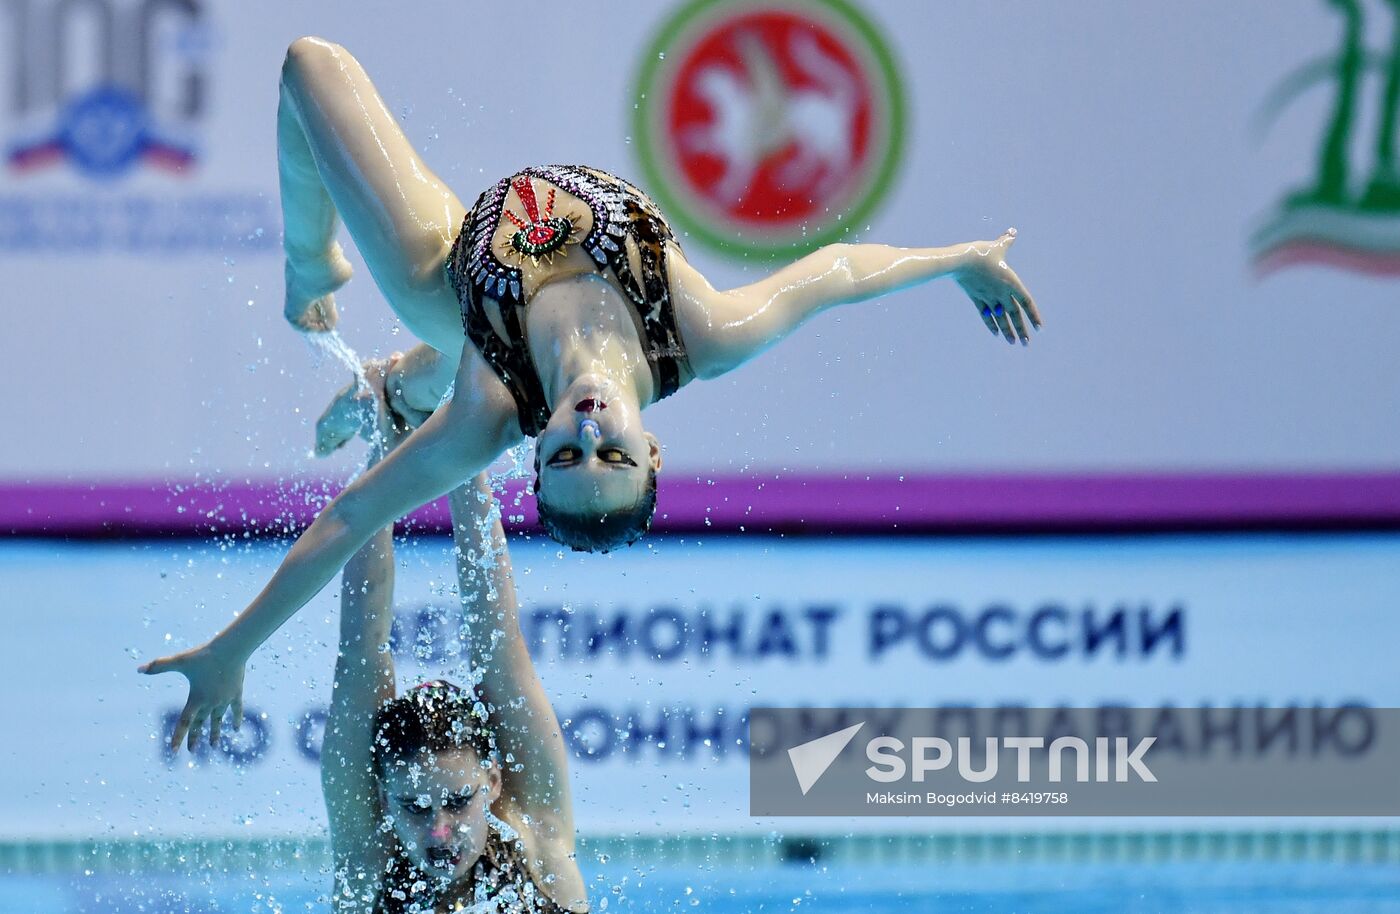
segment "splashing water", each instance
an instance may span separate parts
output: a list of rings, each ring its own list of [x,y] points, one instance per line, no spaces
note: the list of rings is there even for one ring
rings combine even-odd
[[[461,583],[469,586],[479,581],[486,585],[484,597],[488,607],[499,598],[493,573],[506,548],[504,541],[497,543],[491,533],[507,500],[507,483],[513,480],[527,478],[530,472],[531,443],[524,438],[507,450],[504,465],[498,470],[487,474],[489,493],[479,493],[476,497],[493,502],[488,511],[478,516],[475,540],[480,545],[461,556],[470,567]],[[318,367],[328,359],[349,369],[355,379],[357,393],[364,394],[372,390],[363,365],[358,355],[337,330],[303,333],[311,348]],[[457,635],[460,644],[469,644],[475,627],[479,638],[485,629],[490,644],[481,653],[489,658],[497,648],[503,632],[480,617],[482,609],[461,614]],[[470,692],[477,696],[486,668],[473,668],[469,652],[464,651],[449,675],[460,681],[465,681]],[[524,487],[518,487],[510,501],[513,509],[519,509],[524,496]],[[440,407],[452,399],[455,387],[450,384],[439,402]],[[370,447],[382,446],[377,426]],[[489,717],[485,705],[479,703],[479,717],[485,720]]]
[[[350,370],[355,382],[356,394],[360,396],[370,395],[372,390],[362,362],[355,350],[346,342],[337,329],[327,331],[307,332],[302,334],[310,345],[318,369],[327,359],[345,366]],[[369,442],[372,452],[383,455],[387,449],[388,443],[382,430],[376,422],[370,422],[371,431]],[[445,399],[450,399],[450,387]]]
[[[369,383],[360,360],[353,348],[343,339],[338,330],[333,329],[328,331],[312,332],[302,334],[310,345],[316,358],[318,367],[327,358],[345,365],[355,377],[358,391],[363,392],[369,390]]]
[[[522,438],[517,444],[507,449],[505,454],[508,459],[508,465],[499,472],[490,474],[489,479],[489,485],[498,496],[504,496],[505,485],[509,480],[526,478],[529,472],[530,440]],[[515,497],[515,505],[518,507],[523,491]]]

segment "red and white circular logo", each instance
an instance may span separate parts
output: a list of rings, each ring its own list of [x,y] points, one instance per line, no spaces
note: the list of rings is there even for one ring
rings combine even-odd
[[[685,7],[665,24],[646,59],[639,78],[636,132],[649,190],[662,204],[670,218],[710,245],[737,253],[788,254],[808,250],[844,235],[868,215],[886,188],[896,166],[902,134],[902,98],[890,54],[870,23],[841,0],[766,2],[762,0],[700,0]]]

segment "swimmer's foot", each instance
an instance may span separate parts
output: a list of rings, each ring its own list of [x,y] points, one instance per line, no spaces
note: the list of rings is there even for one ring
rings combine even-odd
[[[338,313],[333,296],[329,294],[312,302],[297,314],[284,313],[290,323],[300,331],[309,333],[328,332],[335,329],[338,323]]]
[[[339,321],[333,293],[351,278],[353,269],[339,245],[335,244],[330,251],[319,257],[309,260],[288,256],[284,266],[285,290],[284,317],[296,328],[304,332],[326,332],[334,329]]]

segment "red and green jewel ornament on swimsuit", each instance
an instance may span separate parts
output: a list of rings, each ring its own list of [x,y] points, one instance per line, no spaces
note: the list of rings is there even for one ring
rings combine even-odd
[[[544,210],[542,214],[530,176],[518,175],[510,182],[526,210],[525,219],[508,209],[503,209],[503,215],[518,229],[510,238],[511,248],[522,258],[528,255],[538,265],[540,261],[551,262],[554,255],[570,242],[578,240],[574,236],[577,227],[571,219],[553,214],[556,191],[554,187],[549,188]]]

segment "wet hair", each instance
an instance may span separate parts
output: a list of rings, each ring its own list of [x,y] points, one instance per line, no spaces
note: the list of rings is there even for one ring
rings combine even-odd
[[[486,707],[470,692],[444,680],[436,680],[425,683],[381,705],[373,724],[372,763],[375,774],[381,778],[391,765],[409,760],[424,750],[439,752],[461,749],[472,749],[483,763],[496,757],[494,735],[488,724]]]
[[[576,552],[605,553],[617,548],[630,545],[645,536],[649,530],[656,510],[657,492],[657,473],[654,467],[649,469],[647,480],[641,496],[633,505],[610,511],[600,512],[565,512],[552,509],[540,495],[540,484],[538,474],[533,485],[539,522],[551,538]]]
[[[464,749],[473,750],[481,762],[498,759],[495,737],[489,724],[486,707],[471,692],[445,680],[435,680],[424,683],[381,705],[373,722],[372,769],[380,779],[391,766],[407,762],[423,751],[441,752]],[[391,858],[372,909],[372,914],[400,914],[437,909],[435,896],[423,888],[432,884],[433,877],[417,868],[401,851]]]

